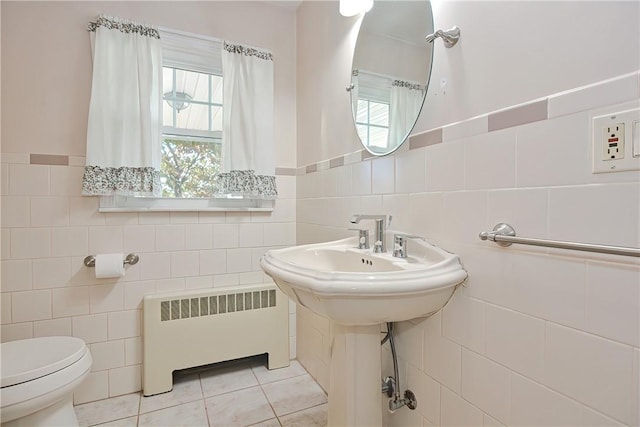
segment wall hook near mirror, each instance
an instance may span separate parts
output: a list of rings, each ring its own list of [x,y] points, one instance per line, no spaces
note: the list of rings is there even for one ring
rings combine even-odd
[[[459,27],[455,26],[450,29],[446,31],[438,30],[434,33],[426,36],[425,39],[427,43],[432,43],[438,37],[442,38],[444,44],[446,48],[450,48],[454,46],[459,41],[460,37],[460,31]]]

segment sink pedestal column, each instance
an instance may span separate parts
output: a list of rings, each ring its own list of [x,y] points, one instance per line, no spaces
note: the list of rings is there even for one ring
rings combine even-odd
[[[375,427],[382,425],[381,372],[381,334],[379,325],[367,326],[346,326],[332,322],[334,335],[331,353],[330,389],[328,397],[328,427],[349,426]]]

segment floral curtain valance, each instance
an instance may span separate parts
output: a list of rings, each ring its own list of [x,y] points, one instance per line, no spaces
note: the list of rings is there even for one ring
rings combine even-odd
[[[83,195],[158,195],[160,190],[159,170],[160,160],[160,87],[162,75],[162,57],[158,29],[119,18],[101,16],[89,25],[93,48],[93,73],[87,135],[86,165],[83,180]]]
[[[413,83],[401,80],[393,80],[392,85],[392,87],[397,87],[404,88],[410,90],[423,91],[423,86],[417,83]]]
[[[274,175],[258,175],[252,170],[232,170],[234,171],[219,173],[216,177],[217,180],[216,184],[219,194],[223,194],[232,197],[245,197],[265,199],[273,199],[277,197],[276,179]]]

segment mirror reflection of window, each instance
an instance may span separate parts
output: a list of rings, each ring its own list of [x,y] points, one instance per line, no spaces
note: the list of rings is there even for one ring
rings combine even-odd
[[[398,148],[407,138],[416,121],[422,106],[430,76],[432,57],[432,45],[425,42],[425,36],[433,32],[433,20],[430,2],[423,0],[396,0],[375,2],[373,8],[363,16],[354,51],[350,92],[355,125],[358,131],[358,135],[365,148],[374,155],[388,154]],[[387,112],[385,125],[381,125],[379,120],[371,119],[379,109]],[[385,104],[383,108],[376,104]]]
[[[357,100],[354,116],[359,137],[365,146],[373,151],[379,151],[388,147],[388,142],[390,119],[390,99],[392,78],[381,75],[365,70],[353,70],[354,84],[357,84],[357,89],[354,87],[352,94]]]
[[[358,101],[358,107],[356,119],[356,126],[361,140],[369,147],[373,149],[380,148],[386,148],[388,144],[389,126],[389,104],[361,98]]]
[[[418,83],[401,80],[391,76],[386,76],[365,70],[354,70],[353,73],[351,95],[358,101],[354,106],[354,116],[358,135],[365,146],[372,152],[383,153],[394,147],[398,141],[404,139],[413,126],[421,107],[425,89]]]

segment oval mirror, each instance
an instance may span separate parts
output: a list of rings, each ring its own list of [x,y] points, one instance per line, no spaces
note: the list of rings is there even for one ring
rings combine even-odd
[[[360,139],[365,148],[374,155],[384,155],[395,151],[407,138],[415,124],[423,104],[431,72],[433,44],[425,42],[425,37],[434,32],[434,26],[430,1],[398,1],[376,1],[373,7],[363,18],[355,47],[352,69],[351,84],[348,89],[351,95],[353,119]]]

